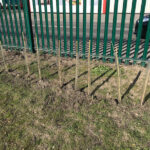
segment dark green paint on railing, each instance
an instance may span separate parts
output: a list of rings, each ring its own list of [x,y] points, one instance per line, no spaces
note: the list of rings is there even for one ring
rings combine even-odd
[[[47,6],[47,0],[44,0],[44,4],[45,14],[45,18],[46,28],[47,42],[48,51],[50,51],[50,42],[49,37],[50,39],[49,34],[49,30],[48,19]]]
[[[43,24],[42,15],[41,4],[41,0],[38,0],[39,7],[39,11],[40,23],[41,32],[41,36],[42,40],[41,38],[42,42],[42,48],[45,48],[44,41],[44,37],[43,28]]]
[[[66,4],[65,0],[63,0],[63,23],[64,37],[64,48],[65,56],[67,56],[67,45],[66,32]]]
[[[6,4],[4,0],[2,0],[3,4],[3,8],[5,19],[7,31],[9,44],[10,46],[12,44],[11,41],[10,33],[9,28],[7,15],[6,8]]]
[[[79,0],[76,0],[76,47],[79,53]]]
[[[112,38],[111,51],[110,56],[114,56],[114,52],[115,42],[116,31],[117,19],[118,5],[118,0],[115,0],[114,10],[113,23],[112,34]],[[110,59],[111,62],[115,61],[113,60],[115,59]],[[114,46],[114,47],[113,48],[113,46]]]
[[[38,29],[37,20],[36,9],[35,0],[33,0],[33,7],[34,19],[35,29],[37,40],[37,45],[39,48],[40,43],[39,45],[39,38]]]
[[[145,64],[146,59],[149,46],[150,36],[150,20],[149,20],[147,29],[146,38],[144,49],[142,60],[144,61],[140,64],[143,66],[145,66],[146,62]],[[150,19],[150,14],[149,17]]]
[[[93,17],[94,13],[93,15],[94,11],[94,0],[91,0],[91,6],[90,19],[90,57],[92,60],[92,55],[93,41]]]
[[[110,4],[110,0],[107,0],[106,12],[105,21],[105,25],[104,38],[104,43],[103,56],[106,56],[107,45],[108,35],[108,30],[109,16],[109,10]],[[103,62],[107,61],[105,60],[107,59],[103,58]]]
[[[18,29],[18,23],[16,13],[15,4],[15,0],[13,0],[13,5],[12,3],[13,7],[13,11],[15,22],[15,24],[17,35],[18,46],[20,46],[20,37]]]
[[[83,0],[83,52],[82,50],[83,55],[83,59],[87,58],[86,57],[86,3],[87,5],[86,0]]]
[[[98,16],[97,20],[98,18],[97,25],[97,35],[96,48],[96,58],[99,59],[99,50],[100,42],[100,38],[101,24],[101,11],[102,5],[101,7],[102,3],[102,0],[99,0],[98,3]]]
[[[7,42],[5,28],[4,23],[4,19],[2,13],[1,6],[0,8],[0,15],[2,27],[2,29],[4,37],[4,41],[3,43],[2,34],[1,36],[1,40],[2,44],[7,44],[5,45],[9,44]]]
[[[53,50],[54,54],[56,54],[55,47],[55,32],[54,21],[53,8],[53,1],[51,0],[50,1],[51,14],[51,18],[52,32],[52,36],[53,46]]]
[[[69,0],[70,16],[70,54],[72,58],[73,56],[73,24],[72,11],[72,0]]]
[[[141,10],[139,22],[138,31],[137,35],[136,44],[134,56],[134,59],[136,59],[138,54],[140,42],[142,30],[143,22],[144,12],[145,10],[146,0],[144,0],[142,1]],[[133,62],[136,63],[136,61]]]
[[[20,7],[21,3],[20,5],[20,0],[17,0],[18,8],[19,19],[21,30],[20,28],[21,32],[22,34],[23,32],[23,26],[21,12],[21,5]],[[22,36],[21,35],[22,42],[23,48],[24,46],[24,41]]]
[[[61,43],[60,30],[60,19],[59,6],[59,0],[56,0],[57,14],[57,27],[58,41],[58,47],[60,45],[60,52],[61,50]],[[60,40],[60,43],[59,42]]]
[[[127,0],[124,0],[123,7],[122,15],[121,26],[120,36],[119,49],[118,55],[119,57],[119,63],[121,63],[121,58],[120,60],[122,53],[122,49],[124,34],[125,22],[126,14],[127,4]]]
[[[135,14],[136,4],[136,0],[133,0],[132,5],[131,15],[130,20],[129,30],[128,37],[127,49],[126,54],[126,58],[129,58],[131,45],[132,39],[133,30],[134,20]],[[128,61],[127,59],[125,63],[128,64],[129,63],[129,59]]]
[[[58,36],[58,40],[62,45],[61,38],[63,38],[64,46],[64,51],[63,53],[60,45],[61,54],[73,56],[78,49],[79,54],[82,58],[86,58],[86,49],[87,39],[91,42],[90,46],[90,50],[91,58],[96,56],[97,59],[103,58],[104,63],[107,59],[114,63],[114,50],[112,45],[116,48],[117,44],[116,44],[117,22],[118,10],[118,6],[119,0],[115,0],[113,4],[114,9],[112,25],[112,38],[108,42],[109,26],[109,18],[110,10],[109,12],[111,1],[107,0],[105,19],[104,26],[104,39],[100,39],[101,35],[102,17],[101,10],[102,12],[102,0],[98,0],[98,9],[97,20],[94,20],[94,11],[95,7],[94,5],[95,1],[91,0],[90,11],[90,20],[89,39],[88,39],[86,31],[88,26],[87,23],[87,1],[83,0],[83,21],[79,22],[81,16],[79,10],[80,6],[79,4],[79,0],[76,0],[76,12],[73,12],[75,7],[71,4],[73,0],[69,0],[69,4],[68,6],[66,0],[62,0],[63,16],[62,20],[63,22],[63,33],[61,34],[60,16],[61,12],[59,11],[60,7],[59,0],[56,0],[56,16],[53,8],[54,4],[55,4],[53,0],[50,0],[50,7],[46,0],[44,0],[44,4],[45,5],[41,4],[41,0],[37,0],[38,3],[36,5],[35,0],[32,1],[34,6],[30,8],[33,9],[33,21],[32,19],[32,15],[29,8],[29,1],[23,0],[23,11],[20,5],[20,0],[16,0],[18,5],[16,8],[16,1],[12,0],[13,3],[9,4],[7,1],[7,10],[6,7],[5,0],[1,0],[3,1],[3,12],[1,7],[0,10],[0,16],[1,26],[0,39],[2,42],[4,47],[17,48],[22,48],[23,40],[21,35],[25,29],[26,34],[25,34],[27,41],[27,45],[30,50],[34,50],[34,44],[35,40],[31,37],[37,37],[37,45],[39,48],[42,44],[41,50],[48,50],[49,54],[51,50],[56,55],[56,39]],[[145,41],[141,40],[144,45],[144,49],[141,53],[143,57],[138,58],[139,47],[141,38],[143,23],[144,12],[146,4],[146,0],[142,0],[138,32],[136,40],[136,44],[135,51],[131,54],[135,55],[130,58],[131,44],[134,44],[134,39],[132,42],[132,38],[134,26],[135,12],[137,4],[137,0],[132,0],[131,12],[129,25],[128,40],[124,39],[126,23],[127,5],[129,1],[127,0],[123,0],[123,4],[121,24],[120,28],[119,53],[118,51],[119,58],[119,62],[124,59],[126,64],[133,60],[135,64],[138,60],[144,67],[149,59],[147,59],[150,37],[150,22],[149,22]],[[97,23],[97,32],[93,39],[93,35],[94,30],[95,22]],[[100,55],[100,43],[104,42],[102,55]],[[125,56],[122,56],[122,47],[126,48],[125,46],[127,46],[127,50],[124,53]],[[80,39],[80,27],[83,28],[83,35],[82,39]],[[67,40],[70,41],[70,48],[69,53],[67,50]],[[93,42],[96,42],[96,53],[93,49]],[[57,25],[55,29],[55,15],[57,18]],[[107,46],[109,42],[111,40],[111,47]],[[65,8],[69,6],[69,16],[67,13],[68,9]],[[75,26],[73,26],[73,21],[77,22]],[[73,42],[77,43],[75,48]],[[33,28],[35,28],[35,33],[33,33]],[[55,35],[55,30],[57,30],[57,35]],[[74,29],[76,32],[76,38],[74,33]],[[65,25],[69,23],[69,27]],[[127,43],[128,45],[122,46]],[[75,14],[77,16],[74,18]],[[108,47],[110,49],[107,51]],[[38,7],[38,11],[36,10]],[[50,13],[48,12],[50,9]],[[67,15],[69,18],[68,20]]]

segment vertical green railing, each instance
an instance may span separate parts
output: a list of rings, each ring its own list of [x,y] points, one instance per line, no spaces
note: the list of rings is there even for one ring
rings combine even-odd
[[[93,20],[94,6],[94,0],[91,0],[91,7],[90,20],[90,54],[92,60],[92,54],[93,40]]]
[[[1,36],[1,40],[2,44],[7,44],[5,45],[9,44],[7,42],[5,29],[3,16],[2,13],[1,6],[0,9],[0,15],[2,28],[3,33],[4,37],[4,41],[3,43],[2,34]]]
[[[145,66],[146,63],[145,62],[146,59],[149,46],[150,36],[150,20],[149,20],[147,29],[146,38],[144,49],[143,55],[142,58],[143,62],[140,64],[143,66]],[[150,19],[150,14],[149,17]]]
[[[97,20],[98,18],[97,23],[97,35],[96,48],[96,56],[98,60],[99,58],[99,47],[100,43],[99,45],[100,41],[100,37],[101,23],[101,11],[102,5],[101,7],[102,3],[102,0],[99,0],[98,3],[98,16]]]
[[[123,42],[124,34],[125,22],[126,14],[127,4],[127,0],[124,0],[123,7],[122,15],[121,26],[120,36],[119,49],[118,55],[119,57],[119,63],[121,63],[121,59],[120,59],[122,54],[122,50]]]
[[[58,34],[57,32],[58,36],[58,47],[59,45],[59,40],[60,42],[60,52],[61,50],[61,43],[60,30],[60,20],[59,7],[59,0],[56,0],[57,14],[57,30]]]
[[[109,10],[110,4],[110,0],[107,0],[106,12],[105,21],[105,25],[104,38],[104,42],[103,55],[103,62],[104,62],[107,60],[105,59],[107,47],[108,33],[108,29],[109,17]]]
[[[69,0],[70,16],[70,54],[72,58],[73,56],[73,24],[72,11],[72,0]]]
[[[79,53],[79,0],[76,0],[76,43],[77,41],[76,45]]]
[[[131,47],[132,37],[133,32],[134,18],[135,14],[136,2],[138,0],[133,0],[132,3],[131,15],[130,20],[129,30],[128,37],[127,49],[126,54],[126,58],[129,58],[130,52],[130,47],[131,49],[130,45]],[[129,59],[128,61],[127,59],[125,63],[128,64],[129,63]]]
[[[35,0],[33,0],[33,10],[34,24],[32,27],[32,18],[30,12],[28,0],[22,0],[23,6],[23,10],[21,9],[20,4],[20,0],[16,0],[8,1],[2,0],[3,4],[3,11],[0,7],[0,16],[1,26],[0,39],[5,46],[12,47],[20,48],[23,43],[23,39],[21,35],[25,29],[27,40],[27,45],[30,50],[34,50],[34,42],[32,37],[36,34],[38,47],[42,44],[42,49],[48,48],[49,52],[52,46],[53,54],[56,54],[56,50],[55,21],[55,14],[53,13],[57,13],[57,26],[56,28],[58,36],[58,40],[61,44],[61,30],[60,21],[62,20],[63,26],[64,53],[66,57],[68,55],[67,46],[67,40],[70,40],[70,49],[69,53],[72,58],[74,54],[73,51],[77,49],[79,51],[81,50],[83,60],[86,58],[86,47],[87,35],[86,31],[88,22],[90,25],[89,33],[90,47],[90,52],[91,58],[96,54],[96,58],[99,59],[99,53],[101,32],[102,20],[102,13],[101,15],[102,7],[102,0],[98,0],[97,28],[96,39],[93,39],[94,25],[94,0],[90,0],[90,18],[87,23],[87,0],[80,1],[83,3],[83,25],[82,23],[83,31],[83,36],[82,38],[83,42],[80,46],[80,25],[79,21],[80,19],[79,0],[76,0],[76,34],[76,49],[74,48],[73,43],[74,38],[73,15],[73,8],[72,4],[73,0],[68,0],[69,4],[68,6],[66,0],[62,0],[63,16],[60,20],[60,12],[59,9],[60,5],[59,0],[56,0],[56,12],[54,10],[54,1],[50,0],[50,13],[48,13],[48,5],[47,0],[42,1],[45,3],[41,4],[41,0],[37,0],[38,3],[36,5]],[[125,63],[129,65],[131,47],[134,25],[134,21],[136,12],[137,0],[131,0],[132,5],[129,25],[129,29],[127,43],[127,49],[125,52],[126,57],[122,57],[122,48],[123,48],[126,23],[127,5],[130,1],[126,0],[123,0],[123,5],[121,23],[119,35],[120,35],[119,44],[119,50],[118,54],[120,63],[122,59],[125,59]],[[108,57],[107,55],[108,51],[107,50],[109,30],[109,20],[111,0],[107,0],[104,27],[104,40],[102,59],[105,63],[107,57],[110,58],[110,62],[114,62],[114,51],[113,46],[116,45],[117,24],[119,0],[115,0],[113,7],[114,9],[112,27],[112,37],[111,42],[110,53]],[[141,65],[145,66],[146,64],[149,45],[150,37],[150,20],[148,23],[146,37],[144,45],[144,50],[140,53],[143,53],[142,57],[138,58],[139,49],[141,38],[142,33],[144,13],[147,0],[142,0],[141,6],[140,17],[138,27],[134,56],[131,60],[133,60],[135,64],[137,60],[141,60]],[[67,25],[66,7],[70,6],[69,7],[69,22],[70,28],[67,28],[66,23]],[[93,42],[96,42],[96,53],[93,50]],[[67,39],[67,33],[70,32],[70,38]],[[34,31],[32,29],[35,25],[35,33],[31,33]],[[37,13],[36,6],[40,9]],[[51,19],[51,25],[49,22]],[[5,7],[7,3],[7,8]],[[42,18],[44,14],[44,19]],[[16,8],[16,4],[18,5]],[[44,7],[44,13],[43,9]]]
[[[139,23],[137,37],[136,42],[135,53],[134,54],[134,63],[136,63],[136,60],[135,59],[137,59],[137,57],[139,49],[140,42],[142,30],[143,22],[144,13],[146,4],[146,0],[142,0],[141,10],[140,15]]]
[[[47,42],[48,51],[50,51],[50,45],[49,34],[49,30],[48,19],[47,6],[47,0],[44,0],[44,4],[45,12],[45,18],[46,28]]]
[[[39,38],[38,29],[37,20],[36,9],[35,0],[33,0],[33,7],[34,19],[35,29],[37,40],[37,46],[39,47],[40,46],[39,42]]]
[[[114,55],[114,47],[112,46],[115,46],[115,41],[116,31],[117,19],[118,5],[118,0],[115,0],[114,10],[113,23],[112,34],[112,38],[111,49],[111,53],[110,54],[112,58]],[[115,60],[111,58],[110,61],[111,62],[113,62]]]
[[[17,0],[18,8],[19,20],[21,29],[21,33],[23,33],[23,26],[21,12],[21,5],[20,7],[21,3],[20,5],[20,0]],[[22,44],[24,47],[24,43],[23,38],[21,35],[22,40]]]
[[[50,0],[50,4],[51,12],[51,19],[52,31],[52,35],[53,47],[54,55],[56,53],[55,50],[55,34],[54,21],[53,8],[53,2],[54,1]]]
[[[29,15],[28,1],[22,1],[23,3],[24,13],[25,23],[27,36],[28,40],[27,39],[29,49],[32,53],[33,49],[32,50],[33,47],[33,43],[31,42],[33,42],[31,38],[31,32],[30,28]]]
[[[13,37],[13,45],[16,46],[16,42],[14,28],[13,23],[11,10],[10,6],[10,2],[8,2],[8,9],[10,22],[12,35]]]
[[[8,2],[8,10],[10,23],[12,35],[13,37],[13,45],[16,46],[16,42],[14,28],[13,23],[11,10],[10,6],[10,2]]]
[[[67,45],[66,32],[66,5],[65,0],[63,0],[63,23],[64,37],[64,48],[65,56],[67,56]]]
[[[86,56],[86,52],[85,54],[86,50],[86,0],[83,0],[83,58],[84,60]]]
[[[79,0],[76,0],[76,46],[79,53]]]
[[[41,31],[42,45],[43,50],[45,48],[44,41],[44,37],[43,26],[42,15],[41,4],[41,0],[38,0],[39,10],[40,24]]]
[[[18,28],[18,23],[16,13],[15,4],[15,0],[13,0],[13,5],[12,3],[13,7],[13,11],[15,22],[15,24],[17,35],[18,46],[20,47],[20,38]]]
[[[9,44],[10,46],[12,44],[11,41],[10,33],[8,21],[6,9],[6,4],[4,0],[2,0],[3,4],[3,8],[5,19],[7,31]]]
[[[29,39],[28,33],[28,27],[27,22],[26,9],[25,5],[27,5],[25,3],[27,2],[23,1],[23,8],[24,20],[26,32],[26,35],[27,39],[28,39]],[[30,48],[30,45],[29,40],[28,40],[27,41],[28,48],[29,46]]]

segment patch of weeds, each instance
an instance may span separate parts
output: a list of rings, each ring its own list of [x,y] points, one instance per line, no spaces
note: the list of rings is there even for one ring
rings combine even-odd
[[[92,69],[91,72],[93,75],[100,75],[105,72],[109,71],[111,68],[112,70],[112,68],[108,66],[101,65],[97,67]]]

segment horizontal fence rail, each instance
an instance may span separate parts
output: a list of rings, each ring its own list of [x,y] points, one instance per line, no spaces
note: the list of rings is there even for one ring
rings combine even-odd
[[[26,38],[28,50],[32,52],[38,47],[41,50],[55,55],[57,52],[59,40],[60,42],[60,47],[61,55],[67,57],[74,57],[76,54],[76,50],[78,50],[79,56],[84,59],[87,57],[90,41],[90,53],[91,59],[100,59],[104,62],[109,61],[112,63],[114,62],[114,47],[118,52],[119,62],[127,64],[131,63],[135,64],[139,62],[144,67],[150,59],[149,41],[150,39],[150,20],[145,12],[146,8],[150,6],[149,0],[141,0],[140,13],[136,14],[136,8],[139,3],[137,0],[123,0],[122,3],[118,0],[114,0],[113,7],[111,0],[107,0],[106,7],[106,13],[104,14],[103,0],[75,0],[77,1],[69,0],[2,0],[0,10],[0,39],[4,47],[11,50],[23,50],[24,44],[22,32]],[[120,6],[123,8],[120,14]],[[130,12],[128,6],[131,5]],[[137,22],[137,29],[135,27]],[[37,40],[37,46],[36,43],[36,38]]]

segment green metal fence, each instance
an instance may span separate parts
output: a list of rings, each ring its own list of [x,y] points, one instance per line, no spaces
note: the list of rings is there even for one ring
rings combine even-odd
[[[91,59],[102,59],[104,63],[107,61],[114,62],[114,47],[118,49],[119,62],[127,64],[140,62],[144,66],[148,62],[150,53],[149,49],[150,29],[150,22],[149,20],[145,39],[141,39],[143,24],[143,18],[145,14],[146,0],[142,0],[141,7],[141,11],[139,15],[139,24],[137,34],[137,36],[133,35],[135,23],[135,13],[137,2],[137,0],[132,0],[131,14],[127,13],[128,0],[123,0],[123,7],[121,15],[118,12],[119,1],[115,0],[114,5],[114,12],[110,14],[110,0],[107,0],[106,14],[102,14],[102,0],[98,0],[98,12],[96,15],[94,12],[94,4],[95,0],[91,0],[90,14],[87,13],[87,0],[82,0],[83,6],[83,13],[80,13],[80,7],[79,0],[76,0],[76,13],[73,12],[72,0],[69,0],[69,13],[66,13],[66,7],[68,6],[66,0],[62,0],[62,8],[63,12],[60,13],[60,1],[56,0],[55,4],[53,0],[50,0],[50,6],[47,0],[44,0],[44,3],[41,3],[41,0],[32,0],[33,8],[33,12],[31,12],[31,6],[28,0],[16,0],[11,0],[11,4],[9,1],[2,0],[3,5],[0,9],[0,39],[6,49],[15,50],[20,50],[24,47],[23,43],[22,32],[23,32],[27,40],[28,49],[32,52],[32,51],[36,50],[35,40],[37,36],[37,45],[40,50],[46,51],[50,53],[56,54],[58,47],[58,41],[60,41],[61,50],[61,54],[66,57],[70,56],[71,57],[75,56],[76,49],[78,49],[79,54],[84,60],[87,56],[88,49],[88,45],[89,39],[91,43],[90,45]],[[127,15],[129,19],[129,23],[126,31],[126,25]],[[119,17],[117,16],[121,16],[120,23],[119,25],[117,21]],[[55,5],[56,11],[54,11],[54,3]],[[112,26],[109,25],[112,23]],[[108,35],[111,33],[111,36]]]

